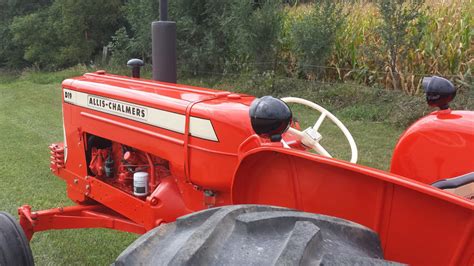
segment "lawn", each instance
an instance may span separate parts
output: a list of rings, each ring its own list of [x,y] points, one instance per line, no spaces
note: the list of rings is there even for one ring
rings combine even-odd
[[[36,210],[72,205],[65,193],[65,183],[49,172],[49,155],[48,144],[62,140],[61,104],[60,82],[63,78],[77,74],[76,70],[50,74],[32,73],[16,77],[0,76],[0,209],[16,215],[17,206],[28,203]],[[78,230],[48,231],[35,234],[31,242],[31,245],[37,265],[54,264],[94,264],[102,265],[109,264],[138,236],[131,234],[103,229],[82,229]],[[404,129],[393,124],[376,121],[369,121],[362,119],[349,119],[354,112],[347,114],[347,108],[334,111],[335,115],[341,115],[341,119],[352,133],[358,145],[359,151],[359,163],[376,168],[388,170],[392,151],[398,137]],[[324,138],[322,144],[335,155],[345,159],[349,159],[349,151],[347,143],[343,136],[326,120],[322,132]],[[296,106],[292,109],[303,125],[313,124],[318,114],[307,109]],[[199,81],[187,80],[188,83],[199,83]]]

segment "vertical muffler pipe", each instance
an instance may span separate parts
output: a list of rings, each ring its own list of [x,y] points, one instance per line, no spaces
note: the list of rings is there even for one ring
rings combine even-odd
[[[166,0],[160,0],[160,6],[159,4],[160,12],[160,21],[168,21],[168,1]]]
[[[160,21],[156,21],[152,22],[152,68],[153,80],[172,83],[176,83],[177,81],[176,45],[176,22],[168,21],[168,0],[160,0]]]

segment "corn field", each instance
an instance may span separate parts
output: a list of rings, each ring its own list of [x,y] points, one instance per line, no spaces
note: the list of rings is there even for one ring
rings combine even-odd
[[[446,77],[452,80],[461,88],[472,88],[473,84],[474,43],[472,39],[474,32],[474,4],[472,0],[437,1],[433,0],[425,3],[423,7],[423,15],[419,18],[422,34],[416,48],[401,48],[405,56],[399,60],[396,66],[400,79],[400,88],[408,94],[416,94],[420,91],[422,77],[430,75],[438,75]],[[393,74],[388,65],[390,55],[383,45],[383,41],[377,29],[382,21],[379,10],[372,1],[356,1],[351,4],[345,4],[343,13],[347,15],[345,22],[337,34],[334,50],[329,58],[329,62],[322,66],[312,66],[316,68],[325,68],[324,79],[331,80],[354,81],[370,85],[379,84],[387,88],[394,88],[394,79]],[[289,24],[312,12],[311,4],[290,8],[288,15]],[[415,34],[415,27],[408,27],[408,35]],[[292,56],[287,53],[285,57],[290,58],[290,65]]]

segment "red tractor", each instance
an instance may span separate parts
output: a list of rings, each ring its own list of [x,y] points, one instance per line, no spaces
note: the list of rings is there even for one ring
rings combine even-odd
[[[132,60],[133,78],[119,76],[100,71],[62,81],[64,140],[51,145],[51,171],[66,182],[68,197],[75,202],[75,206],[35,211],[27,204],[19,208],[19,224],[8,214],[0,212],[0,265],[34,264],[28,242],[36,232],[55,229],[106,228],[144,234],[118,257],[115,264],[264,265],[353,264],[366,265],[400,263],[419,265],[474,265],[474,190],[474,112],[450,110],[448,105],[457,92],[448,80],[437,77],[425,78],[423,83],[429,104],[441,108],[413,124],[401,137],[395,149],[390,173],[356,164],[358,156],[356,143],[348,130],[338,118],[316,103],[293,97],[278,99],[269,96],[258,98],[248,95],[175,84],[172,70],[168,82],[146,79],[139,78],[140,60]],[[322,137],[318,130],[325,119],[332,120],[346,136],[352,153],[350,162],[334,159],[319,142]],[[292,118],[292,113],[287,103],[303,104],[321,113],[313,126],[303,130]],[[170,51],[156,60],[153,50],[154,63],[171,55],[174,48],[161,40],[174,40],[174,24],[162,20],[152,32],[170,34],[171,38],[157,38],[160,49]],[[161,75],[174,66],[164,60]]]
[[[6,214],[0,215],[0,226],[4,238],[0,245],[0,264],[33,262],[27,240],[36,232],[55,229],[90,228],[100,227],[144,234],[117,259],[117,264],[242,264],[385,263],[382,259],[417,265],[474,265],[474,207],[472,188],[474,177],[474,112],[449,110],[448,103],[456,95],[452,83],[439,77],[425,78],[428,102],[441,108],[419,120],[402,135],[394,153],[390,173],[355,164],[358,156],[355,142],[347,128],[331,113],[315,103],[299,98],[278,99],[268,96],[260,98],[241,94],[107,74],[104,70],[65,80],[62,84],[64,131],[64,141],[51,145],[51,171],[66,182],[68,196],[75,202],[75,206],[33,212],[28,204],[19,208],[20,227]],[[345,134],[352,150],[351,162],[333,159],[319,143],[321,136],[317,130],[325,118],[332,120]],[[304,130],[292,121],[292,113],[286,102],[305,104],[321,113],[314,126]]]

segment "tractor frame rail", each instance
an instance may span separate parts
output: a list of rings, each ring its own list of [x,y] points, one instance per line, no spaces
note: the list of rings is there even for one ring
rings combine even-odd
[[[31,211],[31,206],[25,204],[19,208],[18,212],[20,223],[28,239],[30,241],[34,233],[47,230],[56,229],[100,228],[106,228],[129,232],[138,234],[142,234],[146,232],[144,227],[116,213],[100,204],[94,205],[80,205],[56,208],[34,212]]]

